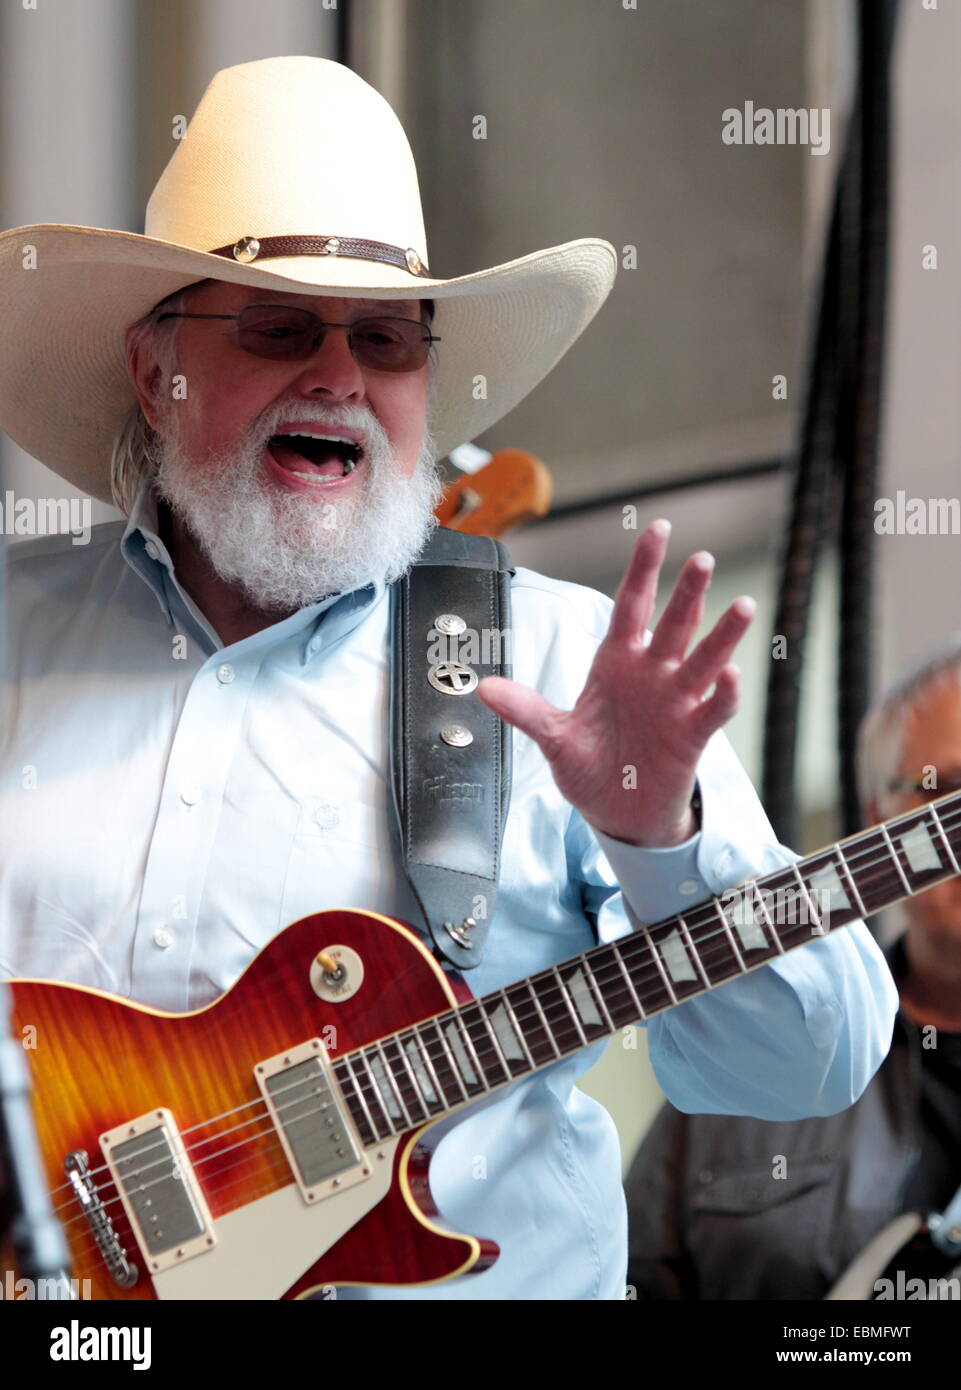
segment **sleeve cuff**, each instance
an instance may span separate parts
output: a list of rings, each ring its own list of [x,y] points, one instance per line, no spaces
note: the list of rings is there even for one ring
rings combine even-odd
[[[683,911],[685,906],[692,905],[710,895],[710,889],[700,874],[698,864],[701,830],[680,845],[660,848],[637,847],[594,830],[594,835],[612,870],[621,889],[625,905],[633,925],[648,925]]]

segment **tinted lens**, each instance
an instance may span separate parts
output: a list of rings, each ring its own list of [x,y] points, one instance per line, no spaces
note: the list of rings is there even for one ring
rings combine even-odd
[[[253,306],[242,311],[238,319],[238,344],[246,351],[264,358],[294,360],[307,357],[312,350],[314,343],[323,333],[316,316],[310,312],[293,307],[271,306]]]
[[[257,356],[278,360],[306,360],[323,340],[327,329],[319,318],[310,311],[294,307],[274,306],[249,306],[238,316],[238,341],[242,349]],[[425,364],[430,346],[429,330],[418,322],[391,318],[364,318],[351,325],[350,338],[354,355],[363,366],[386,372],[403,372],[417,370]]]
[[[416,371],[426,363],[429,347],[428,329],[418,323],[402,319],[384,318],[365,318],[354,323],[351,332],[351,340],[354,354],[361,363],[374,369],[389,372]]]

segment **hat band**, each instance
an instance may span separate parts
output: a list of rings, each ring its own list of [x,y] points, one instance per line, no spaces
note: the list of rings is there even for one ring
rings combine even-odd
[[[430,278],[430,271],[414,248],[403,248],[375,241],[356,238],[331,236],[310,236],[242,237],[234,244],[218,248],[208,253],[233,259],[244,264],[263,258],[314,255],[342,256],[391,264],[421,278]]]

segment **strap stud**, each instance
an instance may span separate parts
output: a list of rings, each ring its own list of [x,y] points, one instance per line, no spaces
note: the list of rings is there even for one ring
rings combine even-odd
[[[435,618],[434,626],[438,632],[448,635],[455,635],[463,633],[466,629],[466,621],[458,615],[444,613]]]
[[[468,916],[458,926],[449,921],[444,921],[444,926],[450,936],[461,945],[470,947],[469,933],[476,923],[472,917]]]

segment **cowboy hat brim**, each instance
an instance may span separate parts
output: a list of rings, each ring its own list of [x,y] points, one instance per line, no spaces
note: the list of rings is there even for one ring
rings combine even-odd
[[[110,502],[110,460],[115,437],[135,397],[125,357],[125,330],[165,297],[206,277],[268,290],[336,297],[431,298],[437,307],[432,327],[444,341],[437,351],[435,406],[431,426],[440,458],[500,420],[544,378],[587,326],[611,291],[618,263],[612,245],[589,237],[542,250],[495,267],[450,280],[419,278],[388,264],[339,256],[299,256],[250,265],[139,234],[61,224],[34,224],[0,233],[0,301],[4,305],[0,347],[0,425],[23,449],[91,496]]]

